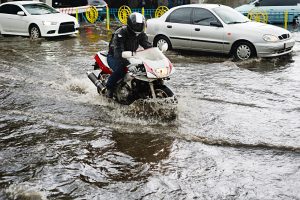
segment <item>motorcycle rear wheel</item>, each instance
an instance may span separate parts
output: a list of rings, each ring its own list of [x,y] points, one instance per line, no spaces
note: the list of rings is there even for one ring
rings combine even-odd
[[[129,105],[134,102],[134,98],[132,97],[131,90],[130,86],[128,85],[124,82],[120,83],[122,84],[117,85],[117,86],[114,93],[115,93],[116,100],[121,104],[128,105]]]

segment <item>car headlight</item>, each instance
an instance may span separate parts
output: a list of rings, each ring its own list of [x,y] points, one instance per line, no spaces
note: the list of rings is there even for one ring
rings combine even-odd
[[[263,40],[264,40],[268,42],[276,42],[280,39],[278,37],[270,34],[267,34],[263,36]]]
[[[57,23],[57,22],[43,21],[43,25],[48,26],[52,25],[56,25]]]

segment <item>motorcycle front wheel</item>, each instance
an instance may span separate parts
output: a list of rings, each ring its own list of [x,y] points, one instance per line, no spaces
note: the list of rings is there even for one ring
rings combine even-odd
[[[157,86],[156,86],[154,90],[155,92],[156,98],[164,98],[173,97],[174,95],[174,94],[167,86],[163,85],[159,85]]]

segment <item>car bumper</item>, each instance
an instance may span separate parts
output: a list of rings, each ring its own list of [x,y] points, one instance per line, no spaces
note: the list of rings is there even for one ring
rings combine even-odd
[[[58,36],[69,35],[78,33],[79,27],[79,25],[75,24],[75,26],[74,26],[70,28],[70,27],[62,31],[62,27],[61,29],[60,25],[44,26],[41,29],[41,33],[42,37],[53,37]]]
[[[274,57],[279,56],[290,53],[295,43],[295,40],[293,39],[289,39],[291,40],[280,41],[282,42],[270,43],[261,43],[255,44],[256,49],[258,58],[259,57]]]

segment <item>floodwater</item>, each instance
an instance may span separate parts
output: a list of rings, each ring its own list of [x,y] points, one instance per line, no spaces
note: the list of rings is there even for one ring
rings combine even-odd
[[[148,113],[147,105],[137,104],[129,106],[121,106],[98,95],[96,89],[84,73],[92,68],[94,54],[98,51],[106,49],[108,37],[95,29],[87,27],[81,31],[79,36],[33,41],[23,37],[0,37],[0,199],[102,199],[150,199],[258,199],[263,200],[276,199],[293,200],[300,199],[300,48],[299,33],[292,33],[297,41],[293,54],[284,57],[268,59],[254,59],[244,62],[233,62],[229,56],[169,51],[167,55],[174,65],[176,71],[167,83],[177,96],[178,103],[172,111],[177,119],[169,120],[169,105],[150,103],[152,113]]]

